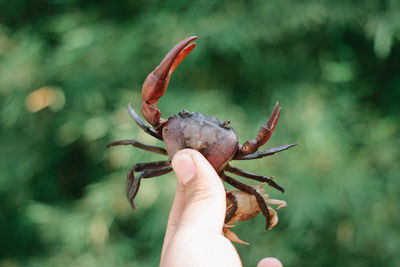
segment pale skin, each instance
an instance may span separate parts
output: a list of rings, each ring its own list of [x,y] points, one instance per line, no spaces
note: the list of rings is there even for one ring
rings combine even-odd
[[[172,161],[172,166],[178,179],[178,184],[173,205],[169,217],[166,233],[162,250],[160,266],[166,267],[195,266],[224,266],[237,267],[242,266],[240,258],[235,248],[229,240],[223,236],[222,231],[226,209],[225,192],[223,185],[219,177],[213,168],[203,156],[199,152],[189,149],[185,149],[178,152],[174,157]],[[281,262],[275,258],[263,258],[256,267],[282,267]]]

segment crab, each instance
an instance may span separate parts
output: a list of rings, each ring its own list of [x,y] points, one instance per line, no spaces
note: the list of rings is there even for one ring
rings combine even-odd
[[[249,245],[249,243],[243,241],[238,238],[237,235],[230,230],[234,226],[233,223],[240,221],[246,221],[251,219],[258,215],[261,211],[256,198],[254,196],[239,190],[232,191],[226,191],[226,206],[227,214],[226,218],[230,221],[225,220],[223,231],[224,235],[230,240],[234,242],[242,244]],[[270,199],[269,196],[262,187],[266,183],[262,183],[252,188],[262,196],[266,204],[278,205],[276,210],[287,207],[286,201],[274,199]],[[278,222],[278,218],[277,213],[272,207],[268,206],[267,207],[270,214],[270,224],[269,229],[274,228]]]
[[[269,226],[271,217],[263,196],[252,187],[241,182],[226,174],[230,173],[265,183],[284,193],[283,188],[273,181],[272,177],[255,174],[233,167],[228,163],[232,160],[249,160],[262,158],[289,149],[298,143],[284,145],[258,152],[259,147],[263,146],[270,138],[276,126],[281,112],[277,102],[270,117],[266,123],[262,125],[256,138],[245,142],[240,146],[237,135],[230,125],[230,120],[222,121],[215,117],[185,110],[167,119],[161,118],[161,113],[158,107],[158,101],[166,91],[172,73],[182,61],[195,47],[197,43],[191,43],[198,37],[192,36],[181,41],[173,47],[156,68],[145,79],[142,89],[142,106],[141,111],[144,118],[152,127],[148,126],[128,103],[128,112],[137,124],[141,128],[147,133],[165,143],[166,149],[159,147],[145,144],[135,140],[123,140],[111,142],[108,147],[120,145],[130,145],[151,152],[167,156],[167,160],[134,164],[128,172],[126,183],[126,193],[133,210],[135,208],[134,199],[139,189],[141,180],[163,175],[172,171],[171,160],[176,152],[185,148],[190,148],[199,151],[210,163],[223,181],[242,191],[254,196],[260,209],[266,220],[266,230]],[[233,214],[229,213],[226,216],[226,221],[231,221]]]

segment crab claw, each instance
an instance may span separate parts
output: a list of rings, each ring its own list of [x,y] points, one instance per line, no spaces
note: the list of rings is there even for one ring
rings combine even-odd
[[[277,116],[276,114],[278,107],[279,102],[276,102],[276,104],[272,114],[271,115],[267,123],[265,123],[260,129],[257,138],[257,143],[259,147],[263,145],[268,141],[272,134],[280,117],[281,109],[280,107]]]
[[[169,80],[172,73],[185,57],[192,51],[196,44],[196,42],[190,45],[188,44],[197,39],[197,36],[192,36],[183,40],[174,46],[155,69],[155,70],[148,75],[142,87],[142,113],[144,117],[149,123],[155,127],[161,123],[161,113],[157,104],[158,99],[164,94],[168,86]]]
[[[274,109],[269,119],[266,123],[262,125],[259,131],[256,139],[251,139],[253,140],[246,141],[240,149],[240,153],[243,155],[247,155],[255,152],[268,141],[272,134],[280,117],[281,109],[280,107],[278,111],[278,103],[277,101]]]

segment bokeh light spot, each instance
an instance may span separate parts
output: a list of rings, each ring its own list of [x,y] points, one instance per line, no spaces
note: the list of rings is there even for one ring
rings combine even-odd
[[[25,104],[28,111],[33,113],[41,110],[49,106],[52,111],[59,111],[64,107],[65,103],[65,97],[63,92],[60,88],[56,87],[49,86],[45,86],[36,90],[32,92],[26,97]]]

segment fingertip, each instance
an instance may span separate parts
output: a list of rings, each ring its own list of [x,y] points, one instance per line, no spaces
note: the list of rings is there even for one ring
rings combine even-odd
[[[276,258],[270,257],[268,257],[263,259],[258,263],[257,267],[283,267],[282,263]]]
[[[193,159],[191,155],[182,151],[183,152],[178,152],[173,158],[171,164],[176,174],[179,181],[180,182],[184,185],[186,184],[196,175],[197,169]]]
[[[208,160],[198,151],[191,149],[184,149],[177,152],[174,156],[172,162],[173,169],[176,173],[177,169],[183,167],[188,168],[187,166],[189,162],[189,156],[196,168],[196,175],[204,179],[208,180],[209,183],[218,184],[222,184],[217,173]],[[186,159],[183,159],[182,155],[185,155]],[[177,165],[179,161],[179,166]]]

